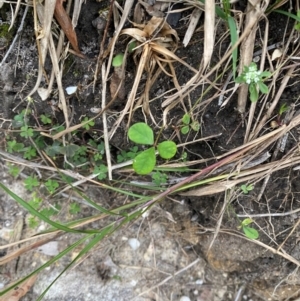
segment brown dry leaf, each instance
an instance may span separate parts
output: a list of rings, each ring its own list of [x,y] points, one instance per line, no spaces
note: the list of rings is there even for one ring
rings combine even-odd
[[[57,21],[63,30],[72,46],[76,53],[74,53],[80,57],[85,58],[85,57],[81,52],[79,49],[78,45],[77,36],[72,24],[72,22],[70,18],[66,12],[63,6],[63,2],[66,0],[57,0],[56,3],[55,8],[54,15]]]
[[[13,289],[11,290],[1,297],[0,296],[0,301],[18,301],[24,296],[25,296],[35,282],[37,277],[37,275],[35,274],[29,278]],[[12,284],[8,285],[11,286],[11,285]]]
[[[123,74],[122,67],[115,67],[110,82],[110,90],[111,98],[114,98],[117,93],[117,97],[121,100],[124,100],[125,98],[126,90],[125,92],[124,82],[124,78]]]

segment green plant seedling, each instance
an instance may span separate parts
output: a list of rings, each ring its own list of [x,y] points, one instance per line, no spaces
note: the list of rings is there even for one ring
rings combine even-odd
[[[124,58],[124,54],[122,53],[117,54],[113,59],[112,62],[112,66],[114,67],[118,67],[122,66]]]
[[[37,156],[36,149],[31,146],[24,148],[24,156],[22,156],[26,159],[30,160],[35,157]]]
[[[50,194],[53,194],[59,186],[58,182],[56,180],[52,180],[50,179],[45,182],[45,186]]]
[[[69,213],[74,215],[80,212],[81,210],[81,208],[79,204],[77,203],[72,203],[70,204]]]
[[[31,128],[26,125],[22,126],[21,129],[20,136],[26,138],[26,139],[30,137],[33,137],[34,133],[32,128]]]
[[[250,218],[247,218],[242,221],[240,226],[238,227],[241,229],[242,229],[247,238],[252,239],[257,239],[259,236],[259,234],[257,230],[249,226],[254,221]]]
[[[250,101],[255,102],[257,101],[259,96],[258,91],[258,89],[261,93],[266,94],[269,92],[268,87],[263,82],[264,80],[271,76],[271,73],[267,71],[262,72],[257,69],[257,67],[256,63],[252,62],[249,66],[244,66],[244,70],[243,70],[242,74],[235,79],[235,82],[240,83],[248,84],[249,86]]]
[[[34,188],[39,186],[40,184],[36,177],[37,176],[29,176],[28,178],[24,180],[25,188],[30,191],[33,191]]]
[[[289,110],[289,106],[285,103],[284,103],[280,106],[279,111],[278,113],[280,117],[281,115]]]
[[[131,148],[130,148],[128,152],[127,152],[123,150],[117,155],[117,162],[120,163],[125,162],[125,161],[134,159],[137,156],[138,152],[138,148],[139,147],[135,146]]]
[[[183,134],[187,134],[190,130],[190,128],[197,132],[200,128],[200,125],[198,121],[192,121],[191,123],[191,118],[189,114],[184,114],[183,118],[182,119],[183,126],[181,128],[181,133]]]
[[[7,151],[10,153],[16,152],[20,152],[24,151],[25,146],[24,145],[23,143],[19,143],[15,140],[11,140],[13,141],[7,141]]]
[[[41,121],[44,125],[51,124],[52,122],[52,121],[49,115],[47,114],[43,114],[41,115],[40,116]]]
[[[156,171],[156,172],[152,174],[152,180],[155,185],[160,186],[163,184],[166,184],[168,177],[166,174],[159,171]]]
[[[128,135],[129,139],[134,142],[138,144],[149,145],[153,145],[148,149],[144,150],[135,157],[133,163],[133,169],[139,174],[143,175],[148,174],[154,169],[156,162],[156,156],[155,152],[156,148],[160,156],[164,159],[170,159],[176,155],[177,149],[177,145],[172,141],[164,141],[155,146],[154,141],[154,134],[152,129],[146,124],[141,122],[142,123],[137,123],[133,125],[129,128]]]
[[[95,125],[95,122],[93,120],[89,120],[89,119],[88,117],[84,117],[83,121],[81,122],[86,124],[83,124],[83,128],[86,130],[88,130]],[[88,121],[90,122],[87,122]]]
[[[97,174],[97,178],[100,180],[106,179],[107,177],[107,170],[108,172],[107,166],[103,165],[105,164],[100,164],[100,165],[95,167],[93,173],[96,174]]]
[[[247,194],[254,189],[254,188],[253,184],[248,184],[250,185],[242,184],[244,185],[240,185],[242,186],[240,187],[243,193],[246,194]]]
[[[9,174],[15,178],[19,175],[20,171],[20,168],[15,165],[11,164],[9,164],[9,171],[8,169]]]

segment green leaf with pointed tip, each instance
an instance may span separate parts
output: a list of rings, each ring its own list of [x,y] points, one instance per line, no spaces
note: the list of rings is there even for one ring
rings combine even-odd
[[[252,102],[256,102],[258,99],[258,94],[256,86],[254,83],[252,83],[249,85],[250,99]]]
[[[133,52],[133,49],[137,46],[136,43],[137,45],[136,41],[132,41],[134,42],[129,43],[128,47],[128,51],[129,53]]]
[[[257,239],[259,236],[259,234],[257,230],[251,227],[245,226],[243,227],[243,231],[247,238],[252,239]]]
[[[156,163],[155,148],[153,147],[150,148],[142,152],[138,155],[135,158],[133,162],[133,167],[136,173],[143,175],[149,174],[154,168]]]
[[[173,158],[177,151],[177,144],[172,141],[165,141],[157,145],[159,155],[164,159],[168,159]]]
[[[134,142],[138,144],[151,145],[153,145],[154,141],[154,135],[152,129],[145,123],[141,123],[136,123],[129,128],[128,135],[129,139]]]
[[[262,93],[267,94],[269,92],[268,88],[269,87],[262,82],[260,80],[258,83],[259,89]]]

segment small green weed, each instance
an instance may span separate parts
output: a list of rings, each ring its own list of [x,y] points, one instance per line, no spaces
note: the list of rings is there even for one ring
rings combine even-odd
[[[248,184],[250,185],[242,184],[244,185],[240,185],[242,186],[240,187],[243,193],[246,194],[247,194],[254,189],[254,188],[253,184]]]
[[[122,53],[117,54],[113,59],[112,62],[112,66],[114,67],[118,67],[122,66],[124,58],[124,54]]]
[[[31,146],[27,147],[23,149],[24,153],[24,156],[22,156],[26,159],[30,160],[35,157],[37,156],[37,154],[36,149]]]
[[[244,66],[244,69],[242,74],[235,79],[236,83],[241,83],[248,84],[249,86],[250,101],[255,102],[257,101],[259,96],[258,91],[258,89],[261,93],[266,94],[269,92],[268,88],[263,82],[265,79],[271,76],[271,73],[267,71],[262,72],[257,69],[257,67],[256,63],[252,62],[249,66]]]
[[[167,183],[168,176],[166,174],[159,171],[157,171],[152,174],[152,180],[153,182],[156,186],[160,186]]]
[[[49,115],[48,114],[44,115],[46,114],[41,114],[43,115],[40,115],[41,122],[45,125],[53,123],[52,122],[52,121]]]
[[[20,152],[24,151],[25,145],[23,143],[19,143],[15,140],[10,140],[12,141],[7,141],[7,151],[10,153],[16,152]]]
[[[26,138],[26,139],[30,137],[33,137],[34,133],[32,128],[28,127],[28,125],[25,125],[21,127],[21,129],[20,136]]]
[[[101,165],[95,167],[93,173],[96,174],[97,174],[97,178],[100,180],[106,179],[107,177],[107,172],[108,170],[106,165],[102,164],[99,164]]]
[[[39,186],[40,184],[37,178],[35,177],[37,176],[30,176],[24,180],[25,188],[30,191],[33,191],[34,188]]]
[[[254,221],[250,218],[247,218],[243,220],[238,228],[243,230],[243,231],[247,238],[252,239],[258,239],[259,235],[258,231],[255,229],[249,226]]]
[[[187,134],[190,130],[191,129],[195,131],[195,132],[199,131],[200,127],[200,125],[198,121],[192,121],[191,123],[191,118],[189,114],[184,114],[183,118],[182,119],[183,126],[181,128],[181,133],[183,134]]]
[[[81,208],[79,204],[77,203],[72,203],[70,204],[69,213],[74,215],[80,212],[81,210]]]
[[[52,194],[56,191],[59,186],[59,183],[55,180],[50,179],[45,182],[45,186],[50,194]]]
[[[135,157],[133,163],[133,168],[137,173],[142,175],[149,174],[154,168],[156,164],[156,156],[155,152],[156,148],[160,156],[164,159],[170,159],[175,156],[177,150],[177,146],[175,142],[171,141],[164,141],[156,145],[154,142],[154,135],[153,131],[147,124],[143,123],[136,123],[129,128],[128,135],[129,139],[134,142],[138,144],[149,145],[153,145],[148,149],[144,150]]]
[[[119,163],[126,162],[126,161],[134,159],[137,156],[138,152],[138,148],[139,147],[135,146],[131,148],[130,148],[128,152],[127,152],[123,150],[117,155],[117,162]]]
[[[93,120],[89,120],[89,119],[88,117],[84,117],[83,121],[82,122],[83,125],[82,126],[84,129],[88,131],[92,127],[96,124],[95,123]]]
[[[13,164],[9,164],[9,171],[8,169],[9,174],[15,178],[19,175],[20,171],[20,168]]]

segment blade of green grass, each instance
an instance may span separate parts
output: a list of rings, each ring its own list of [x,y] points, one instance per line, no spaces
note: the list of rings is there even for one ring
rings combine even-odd
[[[24,200],[14,193],[4,185],[0,182],[0,187],[18,203],[24,208],[28,211],[34,216],[35,216],[41,220],[57,229],[67,232],[76,233],[98,233],[98,231],[96,230],[75,230],[53,221],[39,212],[31,206]]]
[[[25,277],[15,283],[4,290],[0,292],[0,296],[4,295],[4,294],[13,289],[23,282],[27,280],[27,279],[40,272],[58,260],[64,256],[72,250],[81,244],[92,235],[90,234],[89,234],[76,242],[64,250],[54,257]]]
[[[286,11],[280,10],[275,10],[273,11],[287,16],[295,20],[300,23],[300,17],[299,17],[296,15]]]
[[[238,36],[236,24],[235,20],[232,16],[228,16],[228,19],[227,19],[230,32],[231,44],[233,48],[235,44],[236,44],[238,40]],[[233,71],[233,78],[235,79],[237,67],[238,53],[238,48],[235,48],[232,53],[232,57],[233,67],[232,65]]]
[[[42,300],[42,299],[49,290],[54,284],[70,267],[81,257],[87,253],[97,244],[107,235],[112,233],[114,231],[111,231],[113,227],[113,225],[108,225],[110,226],[105,227],[100,233],[96,234],[94,238],[83,248],[80,252],[63,270],[51,283],[39,297],[37,300],[38,301]]]

